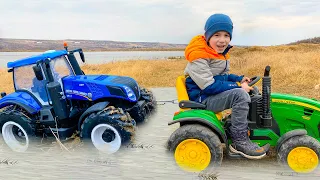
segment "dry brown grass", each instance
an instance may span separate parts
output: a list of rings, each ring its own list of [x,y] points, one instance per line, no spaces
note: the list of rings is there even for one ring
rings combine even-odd
[[[272,91],[275,92],[286,93],[309,97],[320,98],[319,91],[315,91],[315,86],[320,83],[320,45],[314,45],[302,44],[300,45],[283,46],[265,47],[253,47],[242,49],[236,49],[234,54],[243,52],[238,56],[232,56],[231,61],[231,73],[242,74],[249,76],[259,75],[263,77],[264,66],[271,65],[272,87]],[[245,50],[249,51],[243,53]]]
[[[132,61],[121,62],[117,62],[105,64],[97,65],[85,65],[83,68],[86,74],[111,74],[116,75],[129,76],[137,80],[140,85],[147,87],[166,87],[175,85],[175,78],[181,74],[186,64],[186,60],[130,60]]]
[[[258,75],[262,76],[265,65],[271,65],[272,87],[273,92],[287,93],[309,97],[320,98],[319,92],[314,89],[315,85],[320,84],[320,45],[304,44],[299,45],[281,46],[261,47],[233,48],[231,51],[231,73],[243,74],[250,77],[253,76]],[[106,64],[92,65],[87,65],[83,66],[83,70],[88,74],[107,74],[129,76],[137,80],[139,84],[145,87],[174,87],[175,83],[176,77],[183,74],[183,71],[187,63],[186,59],[172,59],[168,60],[136,60],[121,62],[115,62]],[[5,70],[0,68],[0,75],[2,80],[0,83],[1,91],[11,92],[13,90],[12,85],[12,76]]]
[[[8,73],[6,69],[0,69],[0,75],[1,79],[0,84],[0,91],[3,92],[12,92],[14,90],[12,80],[12,73]]]

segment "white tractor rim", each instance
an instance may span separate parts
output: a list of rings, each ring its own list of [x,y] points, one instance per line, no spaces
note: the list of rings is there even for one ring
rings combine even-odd
[[[25,130],[17,123],[12,121],[9,121],[5,123],[2,128],[2,134],[3,138],[6,143],[13,151],[18,152],[24,152],[28,149],[29,145],[29,138]],[[25,137],[25,144],[23,144],[17,140],[13,132],[13,127],[16,126],[23,132],[23,133]]]
[[[91,140],[94,146],[100,151],[105,153],[110,154],[117,152],[120,149],[121,145],[121,136],[120,136],[118,131],[113,127],[107,124],[100,124],[96,126],[95,126],[92,131],[91,134]],[[106,129],[112,130],[115,135],[115,139],[110,142],[108,142],[104,141],[102,137],[105,130],[108,130]]]

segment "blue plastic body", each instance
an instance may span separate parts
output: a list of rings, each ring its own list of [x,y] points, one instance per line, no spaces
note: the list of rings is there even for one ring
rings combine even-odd
[[[8,68],[12,68],[19,67],[27,65],[34,64],[38,61],[47,59],[48,58],[53,59],[60,56],[68,54],[66,50],[60,50],[58,51],[52,51],[46,52],[42,54],[29,57],[14,61],[15,62],[8,62],[7,65]]]
[[[98,75],[79,75],[77,76],[68,76],[64,78],[63,79],[64,91],[67,98],[67,99],[80,100],[85,100],[94,101],[103,98],[110,98],[108,97],[115,98],[124,99],[129,101],[131,102],[135,102],[138,100],[133,98],[128,98],[128,93],[126,93],[127,97],[112,95],[108,89],[107,86],[111,86],[121,88],[125,93],[126,91],[124,90],[128,88],[131,89],[127,86],[122,84],[113,83],[112,80],[120,76]],[[131,78],[131,80],[135,81]],[[128,78],[130,77],[125,77]]]
[[[21,106],[25,108],[29,113],[34,114],[38,112],[41,108],[41,106],[36,99],[26,92],[19,91],[10,94],[0,99],[0,108],[7,107],[5,106],[16,104]]]

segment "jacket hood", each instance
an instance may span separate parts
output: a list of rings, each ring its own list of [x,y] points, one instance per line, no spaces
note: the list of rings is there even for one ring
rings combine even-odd
[[[229,56],[228,52],[231,47],[232,49],[232,46],[228,45],[228,46],[224,52],[222,54],[218,53],[208,45],[204,36],[205,35],[198,35],[193,38],[188,45],[185,50],[185,56],[188,61],[191,62],[197,59],[201,58],[206,59],[204,58],[211,59],[219,59],[224,60],[229,59],[230,56]]]

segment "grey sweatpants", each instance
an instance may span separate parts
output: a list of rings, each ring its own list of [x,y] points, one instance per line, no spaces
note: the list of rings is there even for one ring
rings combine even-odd
[[[231,126],[230,128],[231,132],[235,132],[247,129],[248,125],[247,117],[249,110],[249,104],[251,101],[251,99],[249,95],[244,89],[240,88],[236,88],[234,89],[228,90],[218,94],[207,97],[202,103],[203,103],[207,105],[207,109],[212,111],[216,113],[222,111],[226,109],[232,108],[231,122]]]

